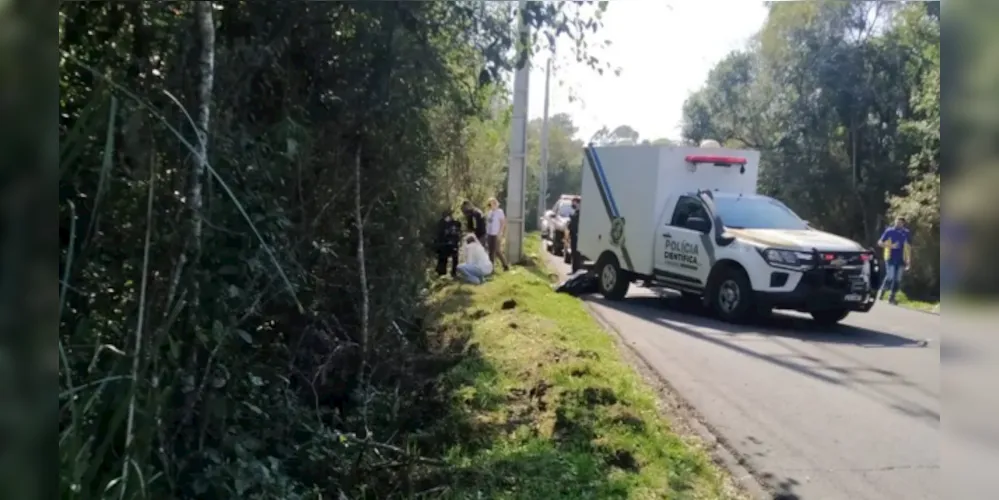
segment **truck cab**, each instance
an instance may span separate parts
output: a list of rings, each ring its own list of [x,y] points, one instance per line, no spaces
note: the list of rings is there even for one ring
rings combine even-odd
[[[852,312],[868,312],[873,306],[880,274],[874,252],[853,241],[813,228],[779,200],[755,193],[758,152],[712,148],[662,148],[646,151],[589,147],[585,157],[594,166],[584,170],[583,195],[588,201],[598,197],[608,206],[605,214],[591,203],[581,205],[580,248],[585,255],[598,256],[594,266],[603,296],[614,301],[624,298],[631,283],[637,281],[699,299],[725,321],[740,322],[763,310],[791,309],[810,313],[817,322],[835,324]]]

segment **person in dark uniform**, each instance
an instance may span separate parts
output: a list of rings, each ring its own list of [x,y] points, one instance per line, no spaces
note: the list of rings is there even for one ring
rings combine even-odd
[[[454,219],[450,210],[444,210],[438,223],[437,233],[435,242],[437,257],[437,264],[436,269],[438,276],[443,276],[447,271],[449,258],[451,261],[451,276],[455,277],[458,263],[459,249],[461,234],[461,226],[459,222]]]
[[[582,259],[577,249],[578,243],[578,236],[580,216],[580,208],[581,198],[577,196],[572,199],[572,207],[573,211],[568,224],[569,242],[569,253],[567,254],[572,268],[572,272],[579,270],[582,266]]]
[[[466,218],[468,232],[473,233],[480,242],[486,241],[487,230],[485,217],[482,211],[475,207],[470,201],[466,200],[462,203],[461,209]]]

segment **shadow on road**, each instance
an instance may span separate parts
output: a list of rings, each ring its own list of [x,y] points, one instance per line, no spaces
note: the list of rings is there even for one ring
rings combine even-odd
[[[729,324],[713,318],[702,308],[683,300],[654,297],[632,297],[620,302],[607,301],[596,295],[584,300],[665,327],[663,334],[678,333],[779,367],[799,375],[841,387],[931,427],[939,427],[940,415],[928,401],[938,400],[938,395],[912,382],[902,375],[850,356],[846,346],[866,348],[905,349],[927,347],[925,342],[886,332],[850,325],[822,327],[805,317],[789,313],[775,313],[745,325]],[[774,499],[795,500],[800,498],[795,491],[800,482],[791,476],[782,478],[761,470],[758,479],[772,490]],[[775,353],[772,348],[760,349],[760,342],[779,345],[783,353]]]
[[[812,356],[794,343],[780,342],[781,346],[792,352],[785,355],[776,355],[751,349],[752,345],[742,341],[755,337],[799,340],[814,344],[840,344],[874,348],[923,348],[926,343],[894,334],[848,325],[820,327],[806,318],[780,313],[760,319],[752,324],[742,325],[729,324],[692,311],[691,304],[674,299],[663,299],[656,297],[632,297],[620,302],[613,302],[591,296],[588,301],[664,326],[670,330],[780,367],[804,376],[832,384],[847,387],[896,411],[937,426],[940,419],[939,413],[912,399],[902,396],[890,387],[901,388],[920,394],[919,399],[937,399],[936,395],[912,383],[896,373],[850,359],[847,365],[831,364],[828,360]]]
[[[925,342],[890,333],[844,324],[828,327],[820,326],[807,317],[781,312],[758,318],[746,325],[737,325],[720,321],[709,316],[707,312],[689,302],[678,299],[664,299],[656,297],[631,297],[621,302],[612,302],[596,297],[590,297],[586,299],[604,306],[641,317],[667,320],[672,328],[676,325],[672,322],[679,322],[697,328],[709,328],[733,335],[749,334],[791,338],[812,342],[855,345],[866,347],[884,347],[889,348],[912,347],[925,347]]]

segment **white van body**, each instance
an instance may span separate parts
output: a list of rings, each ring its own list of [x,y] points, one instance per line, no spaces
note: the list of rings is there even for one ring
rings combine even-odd
[[[592,147],[585,148],[578,251],[595,262],[602,281],[601,290],[609,298],[622,298],[630,282],[641,280],[651,285],[701,297],[707,305],[722,307],[735,295],[744,298],[737,311],[718,312],[734,320],[751,313],[746,308],[788,308],[810,312],[821,321],[839,322],[850,311],[868,311],[874,302],[874,253],[845,238],[813,229],[779,201],[757,194],[760,153],[750,150],[645,145]],[[743,219],[755,227],[734,226]]]

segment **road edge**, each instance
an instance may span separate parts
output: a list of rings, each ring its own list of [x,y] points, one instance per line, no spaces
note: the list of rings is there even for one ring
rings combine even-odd
[[[714,430],[689,402],[652,365],[640,352],[629,344],[621,332],[602,315],[585,296],[579,298],[592,318],[606,331],[610,334],[623,358],[656,393],[658,406],[662,414],[670,418],[670,424],[680,435],[696,438],[716,464],[729,474],[735,488],[757,500],[769,500],[774,498],[774,492],[769,489],[758,479],[758,475],[748,465],[746,460],[730,446],[727,440]],[[548,253],[543,239],[540,254],[561,280],[567,277],[556,257]]]
[[[911,311],[919,312],[931,315],[940,316],[939,302],[935,308],[930,310],[924,309],[903,305],[897,305],[897,307]]]
[[[761,500],[770,500],[774,494],[759,481],[756,474],[746,465],[746,460],[730,447],[726,439],[718,434],[686,399],[652,365],[638,350],[632,347],[619,330],[615,327],[583,297],[582,301],[587,310],[602,328],[612,334],[613,338],[624,358],[656,392],[662,412],[671,417],[671,424],[679,424],[680,429],[674,429],[683,434],[696,436],[715,463],[727,471],[737,487],[753,498]]]

